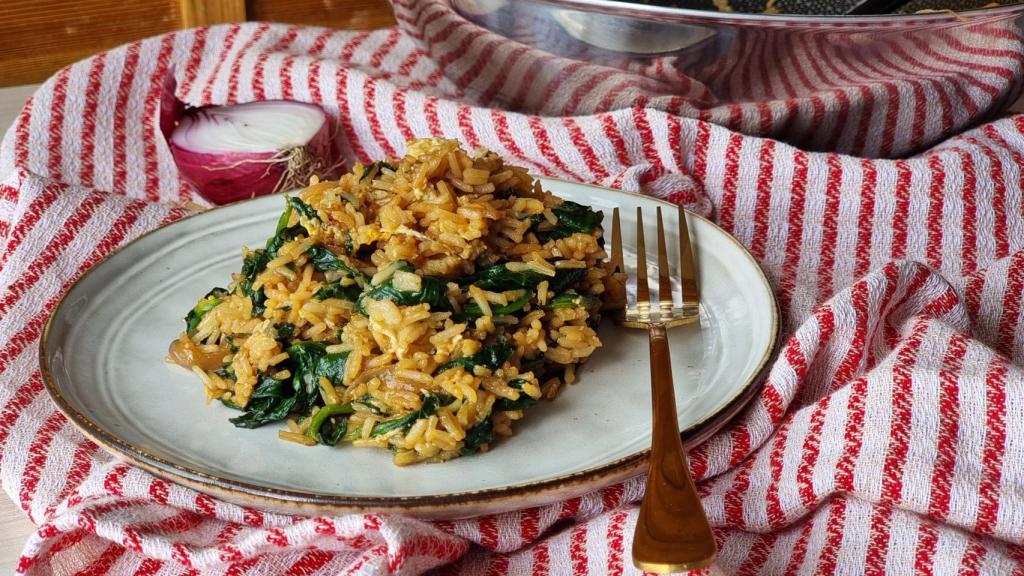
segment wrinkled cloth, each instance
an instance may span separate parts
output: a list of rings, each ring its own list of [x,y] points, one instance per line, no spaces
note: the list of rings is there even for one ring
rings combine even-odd
[[[37,344],[48,314],[73,280],[119,245],[188,213],[182,202],[198,198],[178,176],[157,124],[163,75],[173,69],[181,98],[193,104],[284,98],[320,103],[339,122],[343,150],[348,162],[402,155],[408,138],[438,135],[489,148],[536,173],[637,191],[678,203],[711,218],[749,248],[769,277],[782,309],[781,344],[759,393],[734,421],[690,453],[691,465],[720,549],[714,574],[1011,574],[1024,572],[1024,323],[1020,318],[1024,283],[1024,116],[1004,117],[948,139],[915,156],[894,161],[804,151],[741,126],[727,128],[694,113],[640,71],[562,60],[490,34],[454,14],[445,0],[395,4],[399,27],[366,33],[256,23],[196,29],[151,38],[94,56],[59,72],[34,94],[0,146],[0,477],[3,488],[39,528],[25,546],[18,570],[30,574],[420,574],[636,573],[628,552],[644,482],[639,478],[554,505],[465,520],[426,522],[395,515],[295,517],[236,506],[154,477],[99,450],[53,408],[38,370]],[[551,103],[583,85],[603,93],[581,95],[579,107],[562,110]],[[865,121],[865,142],[882,141],[887,122]],[[895,134],[914,133],[914,113],[895,114]],[[829,87],[855,104],[864,95],[859,84]],[[488,58],[527,59],[503,72],[482,65]],[[829,100],[821,100],[826,123],[840,125]]]

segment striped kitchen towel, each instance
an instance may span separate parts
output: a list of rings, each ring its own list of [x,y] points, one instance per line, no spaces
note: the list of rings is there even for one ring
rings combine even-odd
[[[30,574],[415,574],[430,570],[460,574],[635,574],[628,551],[643,481],[636,479],[554,505],[468,520],[425,522],[398,516],[291,517],[232,505],[157,478],[101,452],[53,409],[38,373],[37,342],[49,312],[74,278],[122,243],[186,214],[182,202],[197,199],[179,177],[158,130],[157,110],[162,78],[173,68],[182,98],[194,104],[284,98],[321,103],[339,122],[348,161],[400,155],[408,138],[439,135],[492,149],[537,173],[641,191],[707,214],[751,249],[769,276],[784,311],[782,346],[759,394],[734,422],[691,453],[691,462],[721,553],[713,574],[1024,574],[1024,200],[1024,117],[1009,117],[951,136],[1018,91],[1020,34],[1006,28],[978,26],[978,54],[967,45],[948,44],[979,64],[977,75],[948,85],[908,73],[904,83],[877,84],[815,72],[811,57],[789,63],[800,85],[763,104],[701,103],[722,89],[713,78],[660,78],[657,71],[568,61],[489,34],[454,14],[446,0],[395,4],[399,28],[359,33],[258,23],[197,29],[152,38],[94,56],[59,72],[34,95],[0,146],[0,481],[38,528],[24,549],[18,570]],[[805,150],[826,147],[885,157],[929,145],[931,149],[903,160],[876,159]]]

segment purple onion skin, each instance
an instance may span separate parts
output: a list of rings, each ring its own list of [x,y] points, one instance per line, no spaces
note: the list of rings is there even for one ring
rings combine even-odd
[[[277,188],[288,165],[288,155],[272,151],[253,153],[228,152],[222,153],[201,153],[181,148],[168,139],[168,144],[179,171],[179,176],[193,186],[203,198],[215,204],[224,204],[277,192]],[[312,157],[319,160],[321,166],[334,166],[336,155],[331,140],[329,126],[330,116],[305,146]],[[271,161],[277,155],[277,160]]]
[[[276,155],[272,152],[264,153],[225,153],[217,154],[192,152],[169,143],[181,178],[193,186],[204,199],[216,204],[225,204],[240,200],[273,193],[282,176],[286,163],[280,161],[268,162]],[[240,162],[245,164],[234,165]]]

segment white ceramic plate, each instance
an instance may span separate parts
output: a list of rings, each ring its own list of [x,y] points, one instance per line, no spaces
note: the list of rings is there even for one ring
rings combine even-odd
[[[263,197],[206,212],[174,223],[140,238],[92,269],[69,291],[54,312],[41,344],[41,365],[54,402],[87,435],[113,453],[160,475],[231,501],[289,512],[397,511],[431,517],[467,516],[542,504],[577,495],[642,472],[650,444],[649,374],[646,333],[619,327],[606,319],[598,332],[605,344],[579,372],[579,383],[564,388],[557,400],[533,407],[511,438],[498,441],[490,452],[436,464],[394,467],[388,451],[342,447],[304,447],[277,440],[278,425],[243,431],[229,424],[230,409],[205,403],[203,387],[193,374],[164,362],[168,344],[183,330],[182,317],[211,286],[224,285],[241,263],[241,246],[261,245],[272,232],[283,205],[279,197]],[[701,217],[688,215],[703,295],[702,327],[683,327],[670,332],[681,428],[691,441],[700,441],[736,412],[751,395],[775,344],[779,316],[768,282],[748,252],[729,235]],[[611,208],[620,207],[627,251],[634,243],[636,206],[643,207],[651,224],[656,206],[668,206],[667,228],[676,229],[676,209],[653,199],[580,184],[545,179],[544,186],[559,196],[604,209],[609,231]]]

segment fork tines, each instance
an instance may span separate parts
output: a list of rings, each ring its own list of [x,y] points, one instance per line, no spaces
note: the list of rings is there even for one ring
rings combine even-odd
[[[625,287],[625,275],[627,271],[624,260],[620,217],[618,208],[613,210],[611,266],[614,289],[610,286],[610,292],[616,302],[621,298],[623,314],[620,319],[624,324],[639,327],[646,327],[652,324],[678,325],[696,321],[699,317],[699,293],[691,244],[684,209],[678,207],[679,235],[679,253],[678,270],[670,265],[661,206],[657,208],[657,242],[658,302],[652,302],[649,282],[648,267],[642,209],[638,206],[636,241],[637,259],[635,271],[636,280],[635,293],[631,294]],[[681,305],[677,306],[673,297],[672,280],[674,275],[681,287],[680,294]],[[622,295],[615,292],[622,281]]]

